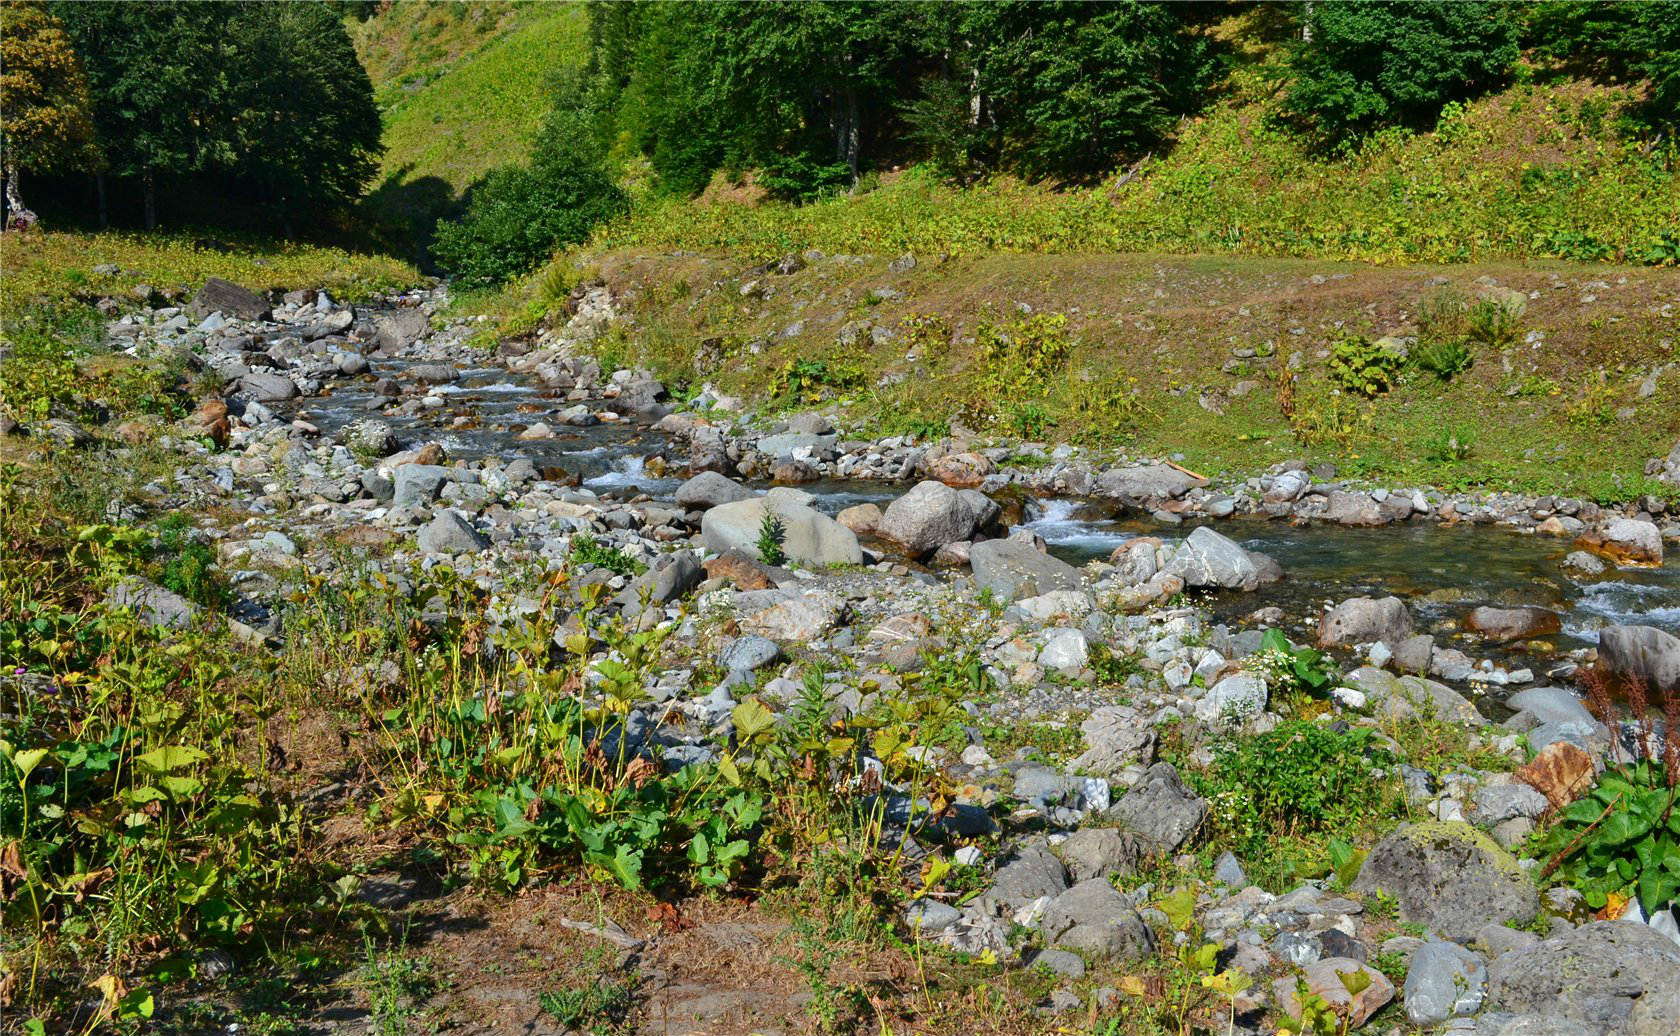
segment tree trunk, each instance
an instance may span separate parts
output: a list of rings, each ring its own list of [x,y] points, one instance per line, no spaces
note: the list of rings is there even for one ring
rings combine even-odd
[[[1311,21],[1313,5],[1313,0],[1305,0],[1303,7],[1303,20],[1301,37],[1304,42],[1312,42],[1312,25]]]
[[[844,101],[845,109],[843,121],[844,131],[843,153],[850,177],[851,188],[855,190],[859,181],[859,121],[857,100],[855,90],[849,85],[845,88]]]
[[[3,159],[5,184],[5,200],[7,212],[6,225],[10,229],[26,230],[36,226],[39,221],[37,215],[23,203],[18,186],[18,168],[8,155]]]
[[[101,231],[107,230],[109,226],[106,181],[106,174],[102,171],[95,175],[95,180],[97,203],[98,226]]]
[[[143,201],[144,223],[146,231],[155,231],[157,227],[156,204],[154,177],[152,171],[148,168],[143,175]]]

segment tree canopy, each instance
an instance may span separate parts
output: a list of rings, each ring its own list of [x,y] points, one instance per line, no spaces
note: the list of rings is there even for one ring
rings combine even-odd
[[[20,169],[45,172],[92,168],[100,161],[86,76],[63,25],[40,3],[0,3],[0,164],[4,165],[8,221],[26,225],[35,222],[34,214],[22,203],[16,175]]]

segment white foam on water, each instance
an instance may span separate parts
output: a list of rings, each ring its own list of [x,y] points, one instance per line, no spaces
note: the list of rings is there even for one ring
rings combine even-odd
[[[536,391],[532,386],[508,382],[497,382],[485,385],[471,386],[458,391],[489,394],[530,394]]]
[[[602,488],[633,487],[650,491],[677,484],[678,480],[671,478],[659,478],[648,475],[645,470],[645,457],[625,454],[619,457],[615,462],[612,470],[584,480],[585,486]]]
[[[1670,630],[1680,629],[1680,597],[1669,587],[1610,580],[1589,585],[1573,603],[1574,621],[1565,623],[1563,632],[1587,641],[1597,641],[1599,628],[1611,625],[1648,625]]]
[[[1115,548],[1133,538],[1132,534],[1102,530],[1094,524],[1073,517],[1079,506],[1078,501],[1066,499],[1049,499],[1030,504],[1037,515],[1022,525],[1044,539],[1048,545],[1063,547],[1090,554],[1109,553]]]

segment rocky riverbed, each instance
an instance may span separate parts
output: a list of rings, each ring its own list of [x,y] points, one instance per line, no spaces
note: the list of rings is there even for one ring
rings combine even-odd
[[[912,857],[943,853],[984,875],[982,893],[959,904],[931,897],[911,904],[905,924],[959,952],[1016,957],[1029,930],[1028,960],[1069,980],[1044,1009],[1081,1007],[1072,985],[1095,962],[1145,957],[1160,949],[1159,889],[1126,882],[1150,860],[1184,855],[1220,806],[1195,791],[1179,768],[1287,721],[1276,654],[1261,643],[1271,628],[1342,663],[1323,697],[1323,722],[1384,737],[1384,722],[1419,715],[1455,725],[1478,751],[1526,764],[1534,756],[1600,768],[1610,750],[1628,752],[1633,728],[1606,728],[1568,684],[1578,667],[1594,663],[1660,693],[1680,685],[1680,519],[1655,497],[1612,508],[1577,499],[1440,493],[1427,487],[1367,487],[1297,462],[1237,480],[1207,479],[1173,461],[1021,443],[849,439],[830,413],[751,421],[742,403],[705,390],[678,406],[646,372],[602,370],[586,347],[616,316],[604,288],[580,290],[571,323],[540,340],[485,354],[467,347],[472,321],[438,317],[438,290],[353,309],[314,291],[271,301],[215,281],[187,307],[150,309],[110,324],[112,342],[140,354],[182,348],[226,387],[179,426],[126,428],[183,456],[180,475],[151,487],[156,507],[217,516],[199,525],[240,598],[231,621],[254,644],[282,637],[281,602],[305,574],[335,580],[449,567],[487,592],[496,622],[515,626],[540,605],[525,574],[571,567],[574,587],[595,586],[632,629],[668,629],[664,659],[626,726],[627,747],[670,769],[712,759],[730,742],[732,710],[753,695],[782,710],[815,678],[838,714],[866,713],[939,657],[973,655],[980,677],[959,706],[966,744],[917,747],[954,790],[948,808],[934,809],[924,789],[883,787],[887,837]],[[1315,877],[1277,895],[1249,882],[1244,861],[1227,853],[1193,903],[1203,936],[1258,983],[1236,999],[1238,1019],[1296,1002],[1295,974],[1359,1024],[1374,1014],[1390,1030],[1443,1025],[1466,1034],[1680,1031],[1680,934],[1671,911],[1598,921],[1572,890],[1539,882],[1524,840],[1567,793],[1545,768],[1432,771],[1412,760],[1402,770],[1411,819],[1375,845],[1348,889]],[[1076,747],[1057,760],[1026,748],[994,755],[979,732],[1025,722],[1063,730]],[[195,607],[157,586],[131,582],[121,598],[160,624],[193,622]],[[1680,444],[1654,470],[1680,482]],[[630,562],[588,565],[581,542]],[[76,443],[75,429],[46,425],[25,431]],[[768,516],[783,559],[763,558]],[[1355,971],[1370,982],[1352,995],[1336,975]],[[1376,964],[1406,962],[1399,989]]]

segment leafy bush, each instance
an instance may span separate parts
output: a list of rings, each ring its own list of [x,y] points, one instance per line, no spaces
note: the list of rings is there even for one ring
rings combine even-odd
[[[1499,302],[1483,299],[1470,306],[1467,315],[1467,334],[1472,341],[1493,348],[1503,348],[1516,342],[1520,333],[1521,314],[1517,305],[1507,302]]]
[[[1289,64],[1295,79],[1285,98],[1285,109],[1338,142],[1387,125],[1429,127],[1446,102],[1467,99],[1499,84],[1519,55],[1515,24],[1507,5],[1423,0],[1401,3],[1384,0],[1352,0],[1313,5],[1308,16],[1312,38],[1296,47]]]
[[[1233,851],[1261,871],[1288,870],[1293,862],[1285,858],[1292,848],[1280,844],[1283,840],[1334,832],[1346,836],[1391,813],[1394,795],[1389,784],[1376,778],[1375,768],[1389,765],[1389,755],[1370,746],[1376,732],[1363,728],[1341,733],[1309,721],[1296,720],[1254,737],[1218,746],[1212,766],[1191,778],[1211,804],[1210,815],[1215,837],[1229,838]]]
[[[1473,430],[1447,425],[1441,429],[1425,443],[1426,455],[1430,461],[1443,464],[1456,463],[1469,459],[1474,450],[1475,438]]]
[[[1474,361],[1473,353],[1462,340],[1437,340],[1421,340],[1411,351],[1411,359],[1421,369],[1432,374],[1442,383],[1450,382],[1456,376],[1470,369]]]
[[[1404,361],[1400,354],[1363,336],[1348,336],[1335,343],[1331,348],[1330,367],[1332,377],[1343,390],[1371,398],[1393,387]]]
[[[763,515],[755,545],[762,561],[769,565],[781,565],[787,560],[783,547],[786,534],[785,522],[773,510],[767,507]]]
[[[589,567],[603,568],[623,576],[634,576],[646,571],[646,566],[619,549],[601,544],[593,535],[581,534],[572,539],[567,555],[573,563]]]
[[[1680,893],[1680,816],[1675,810],[1678,793],[1672,771],[1662,763],[1643,760],[1606,771],[1588,795],[1570,805],[1537,845],[1541,852],[1549,855],[1547,873],[1554,871],[1568,884],[1584,894],[1588,907],[1602,911],[1611,897],[1636,897],[1647,916],[1670,905]]]

